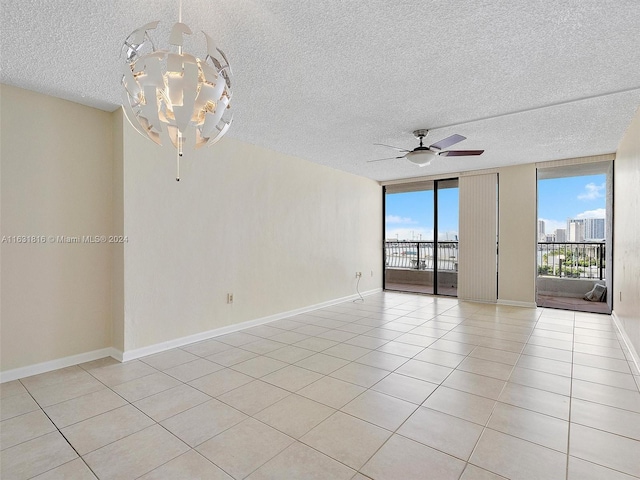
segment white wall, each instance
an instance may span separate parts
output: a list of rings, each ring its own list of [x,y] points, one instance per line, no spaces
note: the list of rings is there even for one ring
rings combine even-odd
[[[112,141],[111,118],[109,113],[2,84],[0,88],[1,226],[1,236],[30,235],[45,236],[108,235],[112,233]],[[109,347],[111,343],[111,251],[109,244],[55,244],[49,241],[39,244],[1,243],[1,367],[4,371]]]
[[[628,128],[619,145],[614,163],[614,259],[613,306],[615,314],[621,322],[636,351],[640,353],[640,190],[640,109]]]
[[[125,352],[190,335],[355,294],[355,271],[362,271],[361,292],[381,287],[382,210],[381,188],[376,182],[240,142],[227,137],[214,146],[185,154],[180,182],[175,182],[175,150],[171,147],[159,147],[139,135],[125,121],[124,140],[124,231],[128,238],[124,253]],[[234,293],[234,304],[226,304],[226,293]]]

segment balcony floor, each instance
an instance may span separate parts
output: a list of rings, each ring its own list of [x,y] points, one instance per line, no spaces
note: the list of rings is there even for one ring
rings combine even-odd
[[[560,309],[573,311],[594,313],[609,314],[610,312],[608,304],[605,302],[593,302],[587,301],[581,298],[565,297],[542,295],[537,295],[537,304],[539,307]]]
[[[433,295],[433,285],[421,285],[404,283],[394,282],[385,282],[385,289],[390,291],[405,292],[409,293],[426,294]],[[438,295],[457,297],[457,288],[439,286],[438,291]]]

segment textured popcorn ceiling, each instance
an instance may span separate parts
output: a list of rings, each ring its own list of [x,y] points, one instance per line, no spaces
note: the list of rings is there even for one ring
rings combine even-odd
[[[203,30],[211,35],[228,56],[234,72],[234,122],[228,136],[376,180],[394,179],[613,152],[640,103],[640,3],[636,0],[524,0],[520,1],[424,0],[183,0],[183,20],[195,32]],[[120,104],[121,43],[132,30],[154,19],[167,29],[177,20],[179,0],[0,0],[2,82],[111,111]],[[487,150],[481,157],[440,158],[429,167],[420,168],[403,159],[367,164],[367,160],[394,156],[392,150],[372,145],[379,142],[412,149],[417,143],[410,132],[418,128],[433,129],[426,141],[430,144],[455,132],[469,138],[453,148]],[[205,51],[201,35],[185,49],[195,54]],[[158,35],[163,48],[169,35]],[[215,159],[215,145],[208,150]]]

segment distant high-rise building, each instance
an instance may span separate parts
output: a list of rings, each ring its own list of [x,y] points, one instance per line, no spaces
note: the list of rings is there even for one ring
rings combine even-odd
[[[556,242],[556,237],[555,233],[551,233],[553,234],[547,234],[546,237],[546,242],[548,243],[552,243]]]
[[[545,227],[545,223],[544,220],[538,220],[538,241],[542,241],[542,242],[546,241]]]
[[[606,222],[604,218],[598,218],[576,219],[567,218],[567,241],[576,242],[598,240],[604,240],[606,236]],[[581,240],[577,240],[572,237],[572,224],[580,225]],[[577,233],[579,227],[574,227],[574,233]]]
[[[569,222],[568,237],[568,242],[584,242],[584,233],[583,222],[580,220],[573,220]]]
[[[583,225],[584,227],[584,234],[585,240],[605,240],[605,218],[590,218],[588,219],[584,219]]]
[[[577,241],[572,239],[571,234],[571,223],[582,223],[582,220],[579,219],[567,218],[566,225],[566,232],[567,240],[568,242]]]
[[[566,234],[566,229],[556,229],[555,232],[555,236],[556,240],[555,241],[559,243],[562,243],[567,241]]]

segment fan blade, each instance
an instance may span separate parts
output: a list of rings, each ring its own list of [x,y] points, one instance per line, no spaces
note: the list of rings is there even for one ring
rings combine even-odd
[[[390,148],[392,148],[399,151],[404,152],[408,152],[411,150],[408,150],[397,147],[384,144],[374,143],[374,145],[383,146]]]
[[[471,156],[480,155],[485,151],[483,150],[453,150],[449,151],[439,152],[438,155],[447,156]]]
[[[404,156],[401,156],[397,157],[392,157],[380,159],[370,160],[366,162],[369,163],[381,161],[385,161],[394,159],[398,159],[405,158]]]
[[[466,137],[456,134],[454,134],[433,144],[428,147],[431,148],[435,148],[439,150],[442,150],[450,146],[462,141],[466,139]]]

